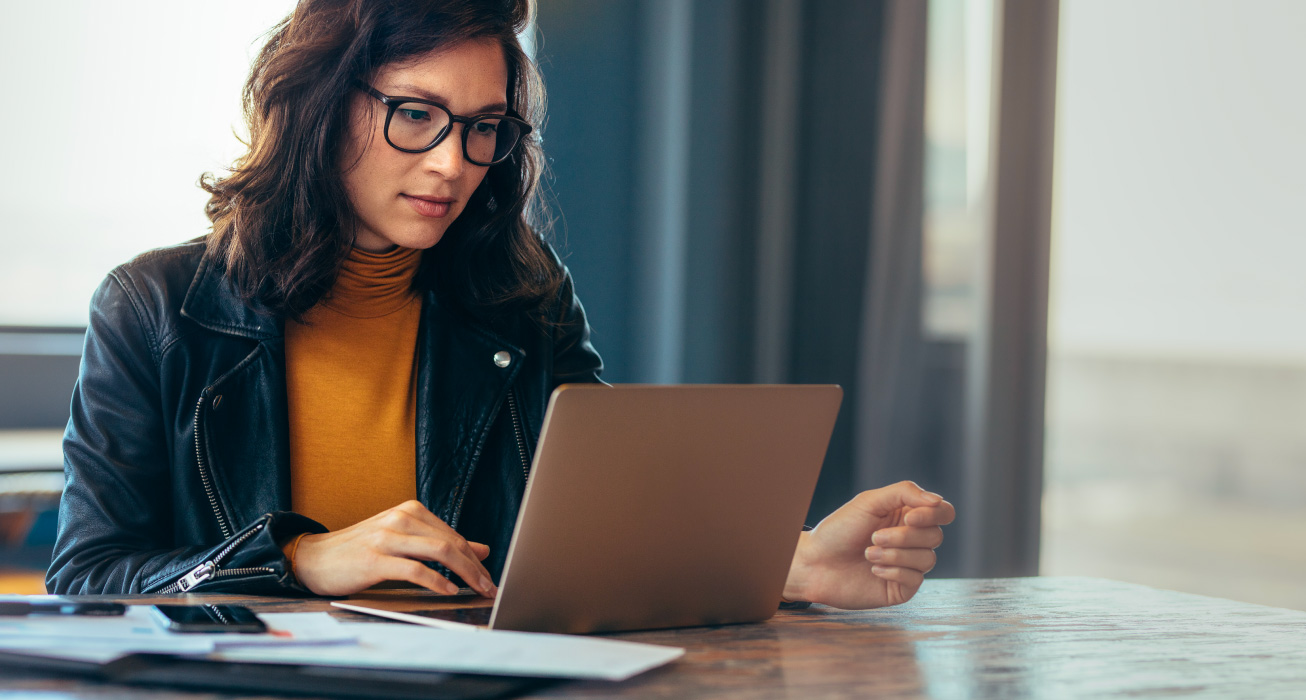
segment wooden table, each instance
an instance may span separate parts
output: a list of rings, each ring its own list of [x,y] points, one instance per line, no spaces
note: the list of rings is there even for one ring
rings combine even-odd
[[[621,634],[622,639],[686,647],[688,655],[671,665],[621,683],[566,683],[547,689],[535,697],[630,698],[946,698],[1187,697],[1306,698],[1306,612],[1279,609],[1090,578],[930,580],[911,603],[896,608],[857,612],[822,609],[780,613],[767,623]],[[9,674],[0,678],[0,691],[38,693],[44,698],[201,697],[193,694],[94,684],[72,679]],[[263,612],[330,609],[325,601],[227,596],[194,596],[209,602],[240,602]],[[418,598],[411,590],[371,594],[432,608],[431,598]],[[147,602],[154,598],[118,597],[125,602]],[[339,612],[341,619],[375,619]]]

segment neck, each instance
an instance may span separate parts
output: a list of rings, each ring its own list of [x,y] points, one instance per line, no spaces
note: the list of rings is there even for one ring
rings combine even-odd
[[[359,239],[354,242],[353,247],[366,252],[374,254],[384,254],[392,251],[399,246],[385,241],[376,242],[374,241],[366,241]]]
[[[355,226],[354,234],[353,247],[369,253],[378,254],[390,252],[398,246],[366,227],[360,224]]]

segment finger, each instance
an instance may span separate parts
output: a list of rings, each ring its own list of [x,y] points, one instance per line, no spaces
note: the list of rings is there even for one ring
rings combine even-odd
[[[937,505],[943,502],[942,496],[926,491],[912,481],[903,481],[886,487],[860,493],[852,501],[877,517],[883,517],[902,507],[924,507]]]
[[[437,562],[447,567],[480,593],[487,597],[494,597],[497,591],[487,571],[479,559],[485,558],[477,553],[470,543],[460,538],[430,537],[394,535],[389,545],[392,549],[389,553],[414,559]],[[488,547],[480,545],[484,549],[488,551]]]
[[[488,546],[478,545],[483,551],[476,551],[467,540],[428,510],[419,501],[409,500],[380,514],[380,524],[386,529],[377,532],[375,546],[384,553],[442,563],[485,597],[494,597],[497,592],[487,571],[479,561],[488,556]],[[402,539],[406,537],[418,539]]]
[[[468,541],[468,544],[476,558],[479,560],[483,560],[489,556],[490,549],[487,545],[480,543]]]
[[[898,583],[914,591],[920,587],[924,580],[924,573],[910,568],[874,565],[871,570],[873,574],[884,580]]]
[[[893,566],[912,569],[926,574],[933,569],[937,561],[937,557],[934,551],[930,549],[914,548],[904,549],[875,547],[871,547],[866,550],[866,559],[873,564],[884,566]]]
[[[904,524],[915,527],[925,527],[946,525],[952,523],[955,518],[955,509],[952,504],[943,500],[940,504],[933,506],[912,508],[904,517]]]
[[[921,548],[934,549],[941,545],[943,540],[943,533],[940,527],[921,528],[900,526],[878,530],[872,534],[872,544],[886,548]]]
[[[457,532],[416,501],[409,501],[383,513],[384,519],[382,525],[397,532],[441,540],[449,539],[466,546],[473,559],[479,561],[488,557],[490,549],[487,545],[467,541]]]
[[[437,562],[447,567],[480,593],[487,597],[494,597],[496,591],[488,573],[466,541],[461,539],[436,538],[390,533],[381,547],[384,553],[410,559]]]
[[[376,573],[385,580],[406,581],[425,588],[442,595],[455,595],[459,590],[457,586],[428,567],[415,560],[406,558],[389,556],[381,558],[376,567]]]

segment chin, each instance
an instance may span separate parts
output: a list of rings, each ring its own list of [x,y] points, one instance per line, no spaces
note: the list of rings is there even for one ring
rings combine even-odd
[[[386,237],[394,244],[405,248],[422,249],[428,249],[435,246],[443,238],[448,226],[433,227],[429,226],[413,226]]]
[[[436,246],[446,233],[449,227],[461,212],[461,210],[450,212],[451,216],[438,219],[430,219],[407,212],[398,213],[383,217],[365,218],[360,221],[360,228],[371,233],[368,237],[373,243],[379,245],[384,244],[413,249],[428,249]]]
[[[399,245],[408,248],[423,249],[423,250],[431,248],[438,244],[443,237],[444,230],[434,234],[412,237],[399,242]]]

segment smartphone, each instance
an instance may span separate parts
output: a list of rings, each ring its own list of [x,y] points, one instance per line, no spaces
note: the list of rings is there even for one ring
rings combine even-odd
[[[267,631],[266,625],[248,608],[236,605],[153,605],[152,612],[158,622],[169,631],[184,633],[263,633]]]

